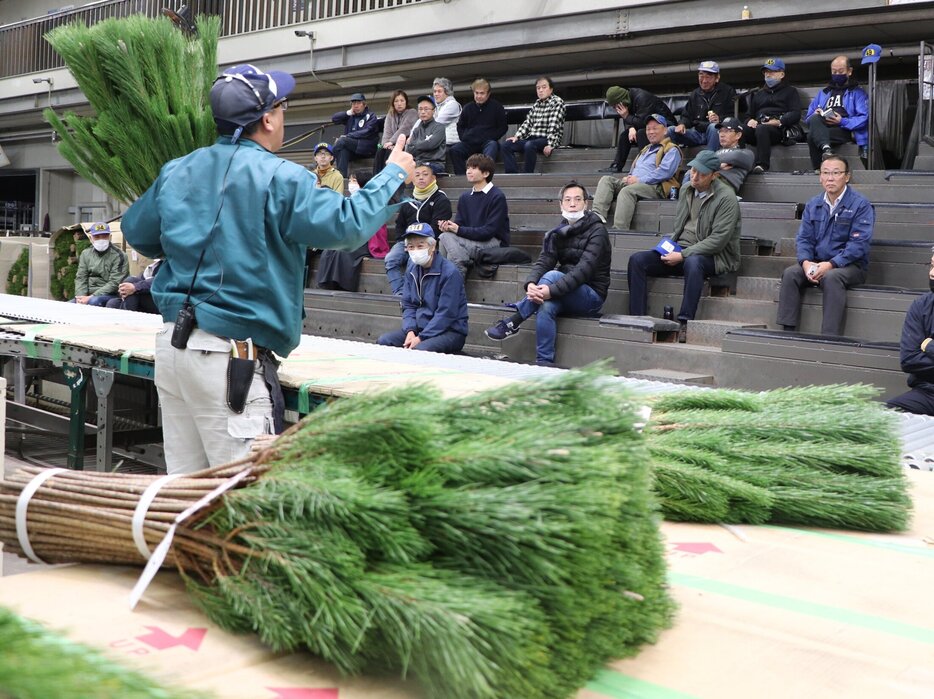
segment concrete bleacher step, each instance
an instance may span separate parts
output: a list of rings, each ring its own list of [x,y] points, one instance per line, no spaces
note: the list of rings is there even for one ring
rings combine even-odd
[[[687,340],[689,344],[720,347],[726,334],[731,331],[745,328],[766,329],[766,323],[746,323],[731,321],[704,319],[693,320],[687,323]]]
[[[715,383],[715,378],[712,374],[706,373],[697,373],[680,371],[662,368],[650,368],[652,369],[637,370],[628,372],[627,376],[630,378],[653,381],[686,385],[713,386]]]

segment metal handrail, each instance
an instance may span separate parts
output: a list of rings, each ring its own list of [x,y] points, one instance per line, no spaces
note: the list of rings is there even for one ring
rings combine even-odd
[[[175,7],[176,0],[105,0],[67,11],[0,26],[0,78],[45,71],[64,67],[64,63],[43,37],[55,27],[72,22],[79,22],[91,25],[109,18],[119,18],[134,14],[156,17],[161,15],[164,7]],[[222,18],[221,36],[231,36],[416,4],[432,0],[255,0],[247,4],[239,0],[190,0],[186,3],[193,15],[218,15]]]

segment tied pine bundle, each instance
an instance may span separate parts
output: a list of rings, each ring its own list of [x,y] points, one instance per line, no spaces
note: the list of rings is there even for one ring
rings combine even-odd
[[[150,186],[165,163],[214,142],[217,133],[209,103],[209,92],[216,75],[220,18],[198,17],[196,34],[191,38],[177,30],[169,19],[133,15],[120,19],[108,19],[88,27],[77,22],[55,28],[45,37],[65,62],[95,113],[91,116],[80,116],[70,111],[61,117],[48,107],[44,116],[61,139],[58,150],[80,175],[120,201],[131,203]]]
[[[430,389],[418,387],[346,399],[322,407],[277,440],[272,447],[239,464],[165,482],[149,508],[142,534],[150,550],[160,541],[176,515],[225,478],[249,468],[248,478],[209,507],[179,524],[167,561],[179,568],[196,603],[218,624],[232,631],[252,631],[275,650],[308,649],[348,673],[389,671],[417,678],[429,698],[470,699],[509,697],[556,699],[569,696],[611,659],[633,654],[670,622],[673,606],[666,590],[663,556],[644,445],[636,430],[634,405],[624,396],[609,397],[597,372],[577,372],[543,382],[520,383],[466,399],[442,400]],[[152,478],[67,472],[50,477],[36,492],[28,508],[28,536],[37,555],[49,561],[82,560],[142,563],[131,533],[132,513]],[[12,509],[33,473],[17,472],[0,485],[0,538],[19,552]]]
[[[877,391],[870,386],[829,386],[782,389],[756,394],[722,390],[669,394],[654,401],[651,421],[645,432],[655,466],[655,489],[667,519],[704,522],[780,523],[874,531],[897,531],[907,527],[911,503],[899,455],[895,413],[871,400]]]

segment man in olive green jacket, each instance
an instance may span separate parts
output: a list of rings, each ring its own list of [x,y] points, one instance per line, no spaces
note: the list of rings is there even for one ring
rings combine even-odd
[[[119,284],[128,275],[128,264],[126,254],[111,243],[111,233],[108,223],[93,223],[88,232],[92,245],[80,254],[75,280],[75,297],[73,301],[77,303],[98,306],[105,306],[109,300],[117,298]]]
[[[646,315],[647,303],[647,277],[681,275],[685,277],[682,303],[678,315],[681,326],[679,341],[686,342],[686,323],[695,317],[704,281],[708,277],[738,270],[740,265],[740,238],[741,218],[738,200],[733,189],[718,179],[719,159],[713,151],[703,150],[690,163],[690,184],[681,190],[671,242],[675,245],[665,246],[664,241],[654,250],[636,253],[629,258],[628,273],[631,315]]]

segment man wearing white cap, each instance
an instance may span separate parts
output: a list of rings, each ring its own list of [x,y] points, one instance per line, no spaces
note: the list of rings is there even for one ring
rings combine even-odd
[[[155,344],[155,381],[161,402],[166,463],[170,473],[187,473],[245,456],[257,435],[281,431],[283,406],[273,353],[284,358],[300,343],[306,247],[355,250],[392,214],[389,199],[411,174],[415,163],[402,147],[393,150],[384,169],[363,188],[369,196],[346,197],[318,185],[316,176],[301,166],[274,155],[283,143],[286,100],[296,83],[290,74],[274,71],[266,73],[251,64],[230,68],[214,82],[209,98],[220,135],[216,143],[165,164],[154,184],[125,212],[121,226],[126,240],[145,256],[165,258],[150,291],[166,323]]]
[[[720,67],[714,60],[700,61],[698,68],[698,86],[691,94],[678,120],[677,124],[669,127],[668,134],[674,143],[684,146],[695,146],[702,145],[715,152],[720,146],[717,124],[733,114],[736,95],[734,89],[729,85],[720,81]]]

